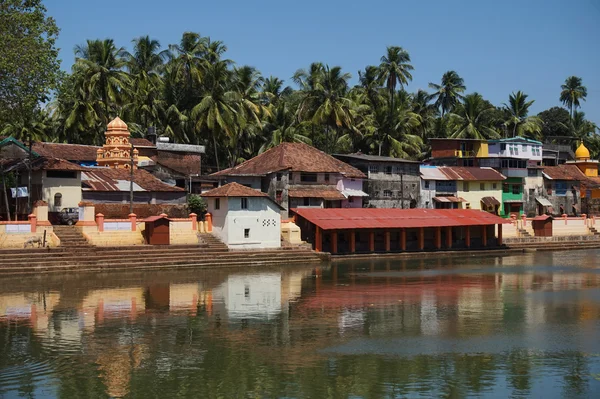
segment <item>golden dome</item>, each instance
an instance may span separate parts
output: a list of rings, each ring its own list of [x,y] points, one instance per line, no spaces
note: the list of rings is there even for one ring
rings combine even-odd
[[[583,142],[581,142],[575,153],[575,156],[576,160],[589,160],[590,158],[590,153],[588,149],[584,146]]]
[[[107,126],[107,130],[111,131],[112,130],[120,130],[127,131],[128,127],[126,123],[122,121],[119,117],[117,117],[111,121]]]

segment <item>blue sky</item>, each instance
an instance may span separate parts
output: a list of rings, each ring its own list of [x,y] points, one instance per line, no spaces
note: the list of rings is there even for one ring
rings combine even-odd
[[[74,60],[73,47],[92,38],[113,38],[119,46],[130,48],[132,38],[147,34],[159,40],[163,46],[178,42],[183,31],[195,31],[214,40],[223,40],[228,48],[227,57],[239,64],[256,66],[264,76],[275,75],[291,84],[290,78],[295,71],[317,61],[340,66],[352,75],[355,83],[359,71],[367,65],[376,65],[388,45],[402,46],[410,53],[415,70],[408,90],[426,89],[429,82],[439,82],[444,71],[455,70],[464,78],[468,92],[477,91],[497,106],[507,101],[511,91],[522,90],[535,100],[531,110],[535,113],[559,104],[560,86],[569,75],[581,76],[588,89],[588,98],[582,108],[589,119],[600,125],[600,0],[579,0],[429,1],[371,0],[359,2],[326,0],[284,1],[280,0],[226,1],[181,0],[177,1],[135,0],[44,0],[49,14],[55,18],[61,31],[58,41],[63,68],[69,70]]]

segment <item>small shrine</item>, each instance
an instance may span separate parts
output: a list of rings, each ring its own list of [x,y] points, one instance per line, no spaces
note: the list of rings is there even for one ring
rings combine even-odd
[[[108,124],[106,134],[106,141],[102,148],[97,150],[97,161],[98,166],[103,166],[118,169],[129,169],[132,163],[131,156],[132,145],[129,141],[130,135],[127,124],[117,117]],[[138,150],[133,148],[133,167],[137,169],[138,159]]]
[[[575,153],[575,161],[567,161],[567,164],[575,164],[586,176],[591,177],[598,177],[598,172],[599,160],[592,160],[589,151],[581,141]]]

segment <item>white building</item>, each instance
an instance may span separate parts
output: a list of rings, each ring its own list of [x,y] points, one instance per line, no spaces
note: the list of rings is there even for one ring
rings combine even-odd
[[[280,213],[282,208],[265,193],[233,182],[201,194],[207,201],[207,210],[212,215],[213,233],[217,236],[230,248],[238,249],[259,248],[279,248],[281,244],[281,218]]]

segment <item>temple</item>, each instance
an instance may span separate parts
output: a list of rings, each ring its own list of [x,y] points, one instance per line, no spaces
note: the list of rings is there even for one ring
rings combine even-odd
[[[109,123],[105,134],[106,138],[106,142],[103,147],[97,150],[97,162],[98,166],[103,166],[118,169],[128,169],[132,166],[137,170],[138,158],[138,150],[133,148],[133,162],[131,154],[132,146],[129,140],[130,134],[127,124],[117,117]]]

